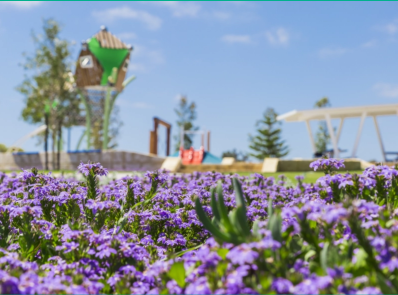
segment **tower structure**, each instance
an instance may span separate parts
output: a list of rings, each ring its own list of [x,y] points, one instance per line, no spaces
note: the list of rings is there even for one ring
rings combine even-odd
[[[108,134],[110,117],[117,97],[131,81],[135,80],[135,76],[125,79],[130,60],[130,55],[133,49],[132,46],[126,44],[109,32],[106,27],[102,26],[100,31],[95,35],[87,40],[82,42],[82,48],[77,61],[75,77],[75,82],[85,108],[86,118],[86,128],[85,133],[87,144],[87,149],[90,149],[92,145],[91,140],[92,131],[95,126],[102,126],[102,149],[106,150],[108,148],[109,138]]]

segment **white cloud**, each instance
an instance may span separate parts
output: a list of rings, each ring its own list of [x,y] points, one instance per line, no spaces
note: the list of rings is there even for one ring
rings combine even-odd
[[[323,58],[325,58],[335,56],[340,56],[344,54],[349,50],[345,48],[335,47],[333,48],[324,48],[319,51],[319,56]]]
[[[129,66],[129,71],[136,72],[147,72],[148,70],[148,69],[144,64],[138,63],[130,63]]]
[[[266,37],[269,43],[273,45],[288,45],[288,44],[290,40],[290,35],[286,29],[282,27],[279,28],[274,30],[267,31],[266,33]]]
[[[377,42],[376,40],[372,40],[367,42],[366,42],[361,45],[361,47],[366,48],[368,48],[376,46]]]
[[[251,43],[251,37],[248,35],[225,35],[220,39],[223,41],[227,43]]]
[[[393,85],[386,83],[377,83],[377,84],[373,86],[373,89],[377,91],[379,95],[385,97],[394,98],[398,97],[398,85]]]
[[[125,6],[126,7],[121,7],[109,9],[101,11],[94,11],[93,14],[95,17],[101,21],[113,21],[119,19],[131,19],[136,20],[144,24],[148,29],[155,30],[159,29],[161,27],[162,21],[159,17],[152,15],[145,11],[135,10]]]
[[[386,25],[379,27],[381,30],[389,34],[393,35],[398,32],[398,20],[394,20],[394,21]]]
[[[44,2],[42,1],[0,1],[0,5],[6,6],[10,6],[22,9],[27,9],[39,6],[40,5]]]
[[[125,40],[129,40],[136,39],[137,37],[137,35],[135,33],[131,32],[125,32],[117,34],[117,37],[124,41]]]
[[[171,10],[173,16],[178,17],[183,17],[187,16],[189,17],[193,17],[197,16],[197,15],[201,9],[201,6],[197,3],[192,2],[168,1],[150,1],[142,3],[150,3],[161,7],[165,7]]]
[[[231,14],[227,12],[219,11],[214,11],[213,10],[212,15],[215,19],[222,20],[226,20],[231,18]]]
[[[129,66],[129,70],[133,72],[147,72],[154,67],[165,63],[164,57],[161,51],[154,49],[150,49],[144,46],[138,45],[134,45],[134,47],[131,58],[131,62]]]
[[[163,64],[165,61],[163,55],[160,50],[157,50],[149,49],[145,47],[140,45],[135,45],[134,48],[133,52],[133,56],[139,59],[145,59],[149,61],[150,63],[155,64]]]

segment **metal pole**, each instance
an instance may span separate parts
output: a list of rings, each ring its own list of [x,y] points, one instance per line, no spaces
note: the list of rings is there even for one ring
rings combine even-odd
[[[86,98],[82,91],[79,89],[77,89],[83,103],[85,107],[86,113],[86,133],[85,131],[86,136],[87,146],[87,150],[89,150],[91,145],[91,107],[90,109],[88,98]]]
[[[306,124],[307,130],[309,134],[311,144],[313,151],[314,155],[317,152],[313,136],[310,124],[308,120],[305,120]]]
[[[166,156],[169,156],[170,154],[170,139],[171,127],[169,128],[167,128],[167,132],[166,147]]]
[[[376,131],[378,138],[379,143],[382,153],[383,158],[383,162],[386,162],[386,158],[384,146],[382,140],[381,135],[378,124],[376,116],[373,116],[374,123],[375,125]]]
[[[67,148],[68,152],[70,152],[71,140],[71,127],[69,127],[68,130],[68,147]]]
[[[365,112],[363,112],[361,118],[360,124],[357,135],[353,150],[352,157],[353,158],[355,158],[361,134],[364,122],[367,115],[367,113]]]
[[[340,136],[342,129],[342,128],[344,121],[345,118],[342,118],[341,117],[339,126],[336,137],[337,142],[338,144]]]
[[[111,99],[111,89],[108,85],[106,96],[105,99],[104,116],[103,135],[103,144],[102,148],[103,150],[107,150],[108,148],[108,131],[110,115]]]
[[[181,126],[180,141],[180,148],[181,146],[184,150],[184,128],[185,127]]]
[[[45,170],[49,170],[48,165],[48,144],[49,126],[49,115],[46,111],[45,116],[45,123],[46,127],[45,134],[44,146],[45,154]]]
[[[333,146],[334,154],[334,158],[339,158],[339,151],[337,142],[335,134],[332,126],[331,119],[330,115],[328,114],[325,115],[328,129],[331,139]]]

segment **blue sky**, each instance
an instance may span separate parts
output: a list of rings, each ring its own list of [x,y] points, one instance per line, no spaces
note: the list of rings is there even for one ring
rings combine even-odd
[[[24,61],[22,52],[33,53],[32,30],[40,34],[43,18],[54,18],[63,25],[62,37],[76,41],[73,51],[74,59],[79,54],[81,41],[97,33],[101,25],[106,25],[109,31],[134,47],[128,75],[136,75],[137,79],[119,96],[120,118],[124,123],[119,140],[119,149],[146,153],[149,149],[149,132],[152,128],[152,117],[157,116],[175,125],[176,117],[173,110],[181,93],[198,105],[198,118],[195,124],[212,132],[211,151],[217,155],[234,148],[248,152],[248,133],[255,134],[255,124],[267,107],[273,107],[280,114],[296,109],[311,109],[316,100],[328,95],[333,107],[394,103],[398,102],[398,2],[121,2],[0,2],[0,90],[0,142],[10,145],[36,128],[22,121],[23,98],[14,88],[22,82],[25,72],[19,64]],[[304,123],[282,123],[283,136],[290,148],[289,158],[311,158],[311,147]],[[372,120],[368,118],[365,123],[357,155],[366,160],[375,159],[382,160]],[[386,149],[390,151],[398,151],[398,118],[394,116],[378,119]],[[360,119],[349,119],[344,125],[339,146],[349,151],[342,156],[350,156]],[[23,149],[30,151],[43,150],[32,138],[24,144]],[[83,128],[77,127],[72,130],[72,147],[75,147]],[[160,141],[166,138],[160,131]],[[163,143],[159,147],[163,152],[165,148]]]

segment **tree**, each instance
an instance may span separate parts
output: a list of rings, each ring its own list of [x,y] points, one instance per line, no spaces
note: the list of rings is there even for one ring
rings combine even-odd
[[[33,56],[26,56],[26,61],[23,66],[28,71],[33,71],[30,77],[25,76],[25,80],[16,89],[25,96],[25,101],[26,105],[22,111],[22,118],[26,121],[32,124],[44,123],[46,106],[51,106],[49,116],[49,122],[48,127],[52,137],[53,167],[55,167],[55,157],[54,153],[57,141],[59,147],[61,142],[61,133],[62,127],[69,127],[75,125],[80,117],[80,101],[73,87],[73,76],[70,69],[72,65],[70,48],[71,44],[66,40],[60,38],[60,25],[53,19],[44,20],[43,27],[43,35],[38,35],[32,34],[34,44],[36,48],[35,52]]]
[[[3,144],[0,143],[0,153],[4,153],[7,152],[7,146]]]
[[[244,162],[248,160],[249,156],[248,154],[241,152],[239,152],[235,149],[232,150],[223,152],[221,157],[223,158],[226,157],[230,157],[234,158],[237,162]]]
[[[176,151],[180,150],[181,141],[180,143],[181,137],[180,133],[182,128],[185,132],[186,130],[195,131],[199,129],[193,125],[193,121],[197,118],[196,108],[196,104],[193,102],[189,103],[186,96],[182,96],[179,101],[178,108],[174,109],[175,113],[177,114],[178,120],[177,119],[178,132],[176,136],[174,137],[176,141]],[[184,149],[189,149],[192,145],[193,140],[192,135],[184,134]]]
[[[251,143],[250,148],[254,151],[249,155],[261,160],[267,157],[275,157],[280,158],[285,156],[289,153],[288,148],[285,144],[285,142],[280,139],[281,133],[281,129],[275,127],[281,123],[276,120],[277,115],[273,108],[267,108],[263,116],[263,119],[258,121],[255,125],[259,127],[257,130],[258,135],[253,137],[249,135]]]
[[[327,151],[327,147],[330,142],[330,134],[329,134],[327,126],[326,121],[320,121],[319,124],[318,129],[315,136],[315,144],[317,151],[317,153],[322,154],[326,151]],[[321,108],[330,107],[331,105],[329,100],[327,97],[323,97],[315,103],[314,107],[317,108]]]

